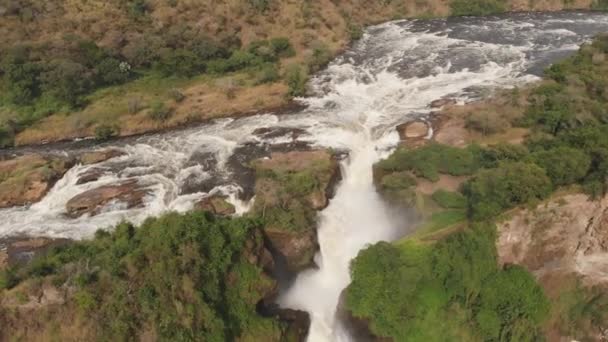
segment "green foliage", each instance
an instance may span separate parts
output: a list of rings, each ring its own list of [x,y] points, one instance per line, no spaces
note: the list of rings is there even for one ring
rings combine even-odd
[[[160,101],[155,101],[155,103],[154,101],[150,107],[149,116],[149,117],[157,121],[166,121],[171,116],[172,112],[172,110],[165,105],[164,102]]]
[[[480,16],[492,14],[496,14],[501,13],[506,11],[506,4],[504,0],[451,0],[450,4],[451,14],[455,16]]]
[[[350,20],[347,24],[348,31],[351,41],[358,40],[362,38],[364,33],[363,28],[359,25],[356,24],[351,21]]]
[[[198,56],[193,52],[183,49],[177,49],[175,50],[169,50],[162,54],[158,63],[156,64],[156,68],[165,76],[169,76],[173,75],[181,77],[192,77],[204,71],[204,64],[201,63]]]
[[[502,162],[512,161],[511,162],[519,161],[528,156],[529,152],[525,146],[505,143],[500,143],[479,150],[480,160],[481,163],[484,168],[496,168]]]
[[[249,3],[253,8],[254,9],[259,12],[264,12],[268,10],[270,8],[271,0],[248,0]]]
[[[4,148],[13,146],[14,144],[14,131],[6,127],[0,126],[0,148]]]
[[[295,51],[291,43],[288,38],[284,37],[278,37],[272,38],[269,42],[272,50],[275,55],[280,58],[287,58],[295,56]]]
[[[328,64],[333,56],[328,46],[321,42],[317,42],[313,47],[312,55],[308,62],[308,66],[311,71],[315,72],[319,70],[323,67]]]
[[[94,129],[95,139],[99,141],[103,141],[108,140],[119,135],[119,129],[117,126],[113,125],[106,124],[102,124],[98,126]]]
[[[355,316],[369,321],[372,332],[377,336],[391,338],[398,341],[500,340],[519,341],[532,341],[540,338],[540,326],[547,314],[548,302],[532,276],[521,268],[513,267],[502,270],[497,267],[494,227],[489,225],[475,225],[472,229],[457,233],[432,245],[422,244],[409,240],[397,246],[386,243],[379,243],[361,252],[351,265],[352,282],[346,290],[346,306]]]
[[[533,161],[546,170],[547,174],[555,186],[559,186],[572,184],[581,180],[586,176],[591,165],[591,158],[586,154],[583,151],[567,147],[559,147],[554,149],[536,152],[532,156]]]
[[[597,10],[608,10],[608,1],[606,0],[594,0],[592,3],[591,8]]]
[[[475,220],[482,220],[491,219],[503,211],[514,207],[518,205],[545,198],[552,190],[551,180],[547,177],[545,170],[534,164],[521,162],[510,162],[501,164],[498,168],[483,170],[476,174],[474,178],[465,184],[464,193],[468,200],[471,218]]]
[[[65,276],[70,286],[76,285],[79,289],[70,299],[80,311],[83,320],[93,327],[99,340],[129,340],[152,327],[160,340],[186,340],[217,341],[234,340],[260,325],[274,330],[274,325],[256,314],[256,304],[273,286],[258,265],[249,262],[246,253],[254,252],[263,242],[258,230],[259,222],[251,219],[218,219],[200,211],[185,215],[169,214],[157,219],[149,219],[138,228],[126,223],[118,225],[113,233],[99,232],[93,240],[75,243],[55,249],[34,263],[19,270],[21,280],[52,274]]]
[[[285,77],[287,84],[289,88],[288,94],[292,97],[304,96],[306,93],[306,85],[308,80],[308,76],[306,72],[298,65],[291,65],[287,70]]]
[[[467,208],[467,201],[465,197],[461,194],[457,192],[453,192],[447,191],[440,189],[433,193],[432,198],[437,204],[446,209],[463,209]]]
[[[128,0],[126,6],[127,4],[127,9],[130,16],[136,19],[138,19],[142,17],[147,13],[149,9],[146,0]]]
[[[64,49],[60,53],[43,45],[17,46],[0,54],[0,73],[2,80],[3,100],[15,108],[19,115],[16,120],[21,130],[45,116],[62,111],[69,111],[87,104],[88,96],[98,88],[122,84],[143,75],[150,75],[153,70],[161,77],[191,78],[202,73],[220,74],[248,70],[255,79],[255,84],[274,82],[280,79],[278,63],[280,59],[295,56],[295,51],[288,38],[278,37],[253,43],[248,49],[241,50],[239,39],[234,36],[213,40],[190,27],[181,27],[154,33],[147,32],[136,39],[131,39],[124,48],[111,50],[97,46],[95,42],[74,36],[66,36],[62,42]],[[129,1],[126,7],[136,9],[139,17],[148,11],[148,3],[144,1]]]
[[[425,178],[432,181],[438,181],[440,173],[445,174],[449,174],[455,176],[470,175],[476,171],[479,167],[479,158],[474,148],[461,149],[439,144],[433,143],[417,149],[400,148],[387,159],[378,163],[377,167],[382,170],[395,172],[398,171],[411,171],[417,176]]]
[[[260,84],[271,83],[276,81],[280,79],[279,71],[276,64],[268,63],[263,65],[260,69],[256,74],[256,84]]]
[[[10,268],[6,268],[8,269],[0,270],[0,291],[11,288],[18,284],[18,279],[14,269]]]

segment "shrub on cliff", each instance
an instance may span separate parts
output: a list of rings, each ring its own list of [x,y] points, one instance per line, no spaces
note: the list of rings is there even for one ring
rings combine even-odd
[[[549,195],[552,190],[552,184],[544,169],[532,163],[516,162],[504,163],[493,169],[482,170],[464,185],[464,193],[468,200],[469,205],[470,217],[475,220],[482,220],[491,219],[503,211],[524,203],[540,200]]]
[[[495,243],[495,227],[483,224],[450,236],[433,244],[421,244],[411,240],[395,246],[387,243],[379,243],[361,252],[351,265],[352,282],[346,290],[346,308],[356,317],[369,322],[370,329],[376,336],[391,338],[397,341],[495,340],[533,341],[540,337],[540,326],[546,317],[549,305],[541,289],[528,272],[518,266],[501,269],[497,266]]]
[[[547,174],[552,181],[554,185],[559,186],[572,184],[583,179],[587,174],[591,165],[591,158],[583,151],[567,147],[560,147],[554,149],[536,152],[531,156],[534,162],[546,170]]]
[[[395,172],[398,171],[411,171],[417,176],[433,181],[439,180],[439,174],[449,174],[455,176],[469,175],[475,172],[480,166],[478,153],[474,147],[462,149],[436,143],[432,143],[417,149],[400,148],[392,154],[389,158],[378,163],[377,167],[382,170]]]

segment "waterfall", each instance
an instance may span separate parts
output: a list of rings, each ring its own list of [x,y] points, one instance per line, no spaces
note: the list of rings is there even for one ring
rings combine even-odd
[[[517,86],[535,80],[545,66],[573,52],[594,34],[608,30],[608,15],[599,13],[563,12],[559,13],[520,13],[493,17],[395,21],[368,28],[362,39],[311,80],[312,97],[297,99],[307,106],[301,111],[287,115],[266,114],[236,119],[222,119],[206,125],[128,140],[113,147],[126,154],[96,165],[76,165],[59,180],[43,200],[33,205],[0,210],[0,237],[22,234],[79,239],[92,237],[96,229],[110,227],[123,219],[138,223],[150,216],[157,216],[168,211],[188,211],[198,200],[215,193],[225,194],[241,213],[252,203],[239,199],[247,191],[246,172],[242,165],[272,146],[293,142],[306,143],[314,147],[331,148],[347,152],[349,156],[342,161],[343,179],[328,207],[319,214],[318,238],[321,248],[315,259],[319,267],[300,273],[292,286],[278,298],[281,305],[310,312],[312,319],[309,342],[349,340],[348,334],[340,329],[335,314],[340,294],[350,281],[349,263],[366,244],[396,239],[408,223],[386,207],[375,191],[372,178],[372,165],[397,147],[399,139],[394,126],[428,114],[432,100],[449,97],[465,102],[478,98],[492,88]],[[148,191],[142,208],[127,209],[119,204],[108,205],[99,215],[74,219],[66,215],[65,204],[70,198],[87,190],[125,179],[134,179]],[[103,172],[102,177],[92,182],[78,185],[79,176],[93,169]],[[289,132],[294,130],[301,132],[295,139]],[[269,129],[278,134],[265,134]]]

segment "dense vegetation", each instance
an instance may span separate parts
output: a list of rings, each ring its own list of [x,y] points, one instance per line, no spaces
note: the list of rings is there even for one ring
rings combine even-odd
[[[65,37],[61,43],[51,46],[44,44],[16,45],[0,53],[0,72],[4,94],[0,99],[0,105],[9,107],[18,112],[18,116],[1,128],[0,136],[5,145],[10,143],[9,134],[19,130],[50,114],[63,111],[68,112],[86,105],[88,95],[98,88],[121,84],[153,72],[163,77],[174,77],[189,78],[204,73],[219,75],[244,70],[254,73],[258,84],[277,81],[280,77],[278,61],[282,58],[292,57],[296,52],[287,37],[256,41],[243,48],[238,38],[218,41],[196,32],[186,31],[177,36],[171,34],[143,36],[141,44],[117,51],[100,47],[93,41],[74,36]],[[154,120],[165,121],[171,113],[168,109],[160,108],[162,102],[150,103],[150,115]],[[292,85],[294,95],[303,92],[301,81]]]
[[[608,61],[604,58],[608,50],[608,36],[600,36],[591,44],[583,46],[578,54],[547,69],[546,80],[530,92],[527,106],[522,117],[516,118],[510,124],[528,127],[531,133],[523,145],[501,144],[483,147],[473,144],[461,149],[432,143],[417,149],[400,148],[386,160],[376,164],[377,182],[382,193],[390,199],[401,198],[401,202],[419,206],[421,201],[432,201],[436,207],[419,233],[394,245],[382,243],[363,250],[351,266],[353,281],[346,292],[347,306],[355,317],[368,320],[372,334],[401,341],[456,340],[517,341],[535,341],[543,338],[541,331],[549,318],[561,333],[584,337],[592,328],[605,327],[608,319],[604,313],[607,295],[598,289],[582,289],[576,282],[551,306],[532,276],[522,268],[514,266],[497,267],[494,221],[505,211],[521,205],[536,205],[560,187],[579,185],[592,197],[604,195],[607,191],[608,171],[608,96],[606,92]],[[468,177],[457,193],[438,190],[426,200],[414,191],[418,177],[437,182],[440,174]],[[476,128],[486,134],[484,126]]]
[[[273,290],[274,282],[264,272],[258,261],[263,245],[258,222],[250,219],[219,219],[200,211],[185,215],[172,214],[156,219],[149,219],[138,228],[126,223],[118,225],[113,233],[99,231],[94,240],[70,244],[54,250],[45,256],[24,267],[3,272],[0,277],[0,289],[21,285],[10,292],[4,292],[4,296],[17,295],[24,285],[50,281],[53,285],[73,291],[68,304],[89,331],[89,338],[104,340],[128,340],[150,331],[161,340],[190,340],[221,341],[252,338],[263,336],[276,341],[281,335],[279,322],[263,318],[256,313],[256,304]],[[0,317],[0,325],[9,326],[10,311],[6,311]],[[52,322],[44,322],[51,334]]]
[[[522,268],[515,266],[498,269],[494,241],[494,228],[487,224],[479,224],[466,231],[454,234],[434,245],[427,245],[409,241],[396,245],[380,243],[363,251],[352,264],[353,281],[347,292],[347,305],[356,317],[373,317],[370,327],[374,334],[381,337],[391,337],[397,341],[499,340],[504,341],[534,341],[540,338],[539,325],[548,314],[549,304],[542,291],[530,274]]]

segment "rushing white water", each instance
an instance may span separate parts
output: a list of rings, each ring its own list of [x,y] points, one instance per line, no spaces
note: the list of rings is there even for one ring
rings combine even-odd
[[[309,311],[312,318],[309,342],[351,340],[339,326],[335,314],[340,293],[349,282],[349,263],[367,244],[396,238],[407,224],[391,213],[377,195],[372,183],[372,165],[392,150],[399,142],[394,126],[430,112],[429,102],[448,96],[464,101],[481,96],[487,88],[512,86],[534,80],[536,74],[551,62],[572,52],[593,34],[608,30],[608,15],[593,13],[558,13],[553,14],[518,14],[501,17],[392,22],[369,28],[361,41],[316,76],[311,83],[315,96],[299,100],[308,107],[300,112],[280,116],[269,114],[235,120],[227,118],[205,126],[130,140],[117,146],[127,154],[96,165],[74,167],[61,179],[41,202],[25,207],[0,210],[0,237],[21,234],[76,238],[89,238],[97,228],[109,227],[121,220],[138,221],[170,211],[187,211],[200,199],[218,192],[228,195],[240,213],[247,211],[251,202],[242,202],[237,195],[248,190],[251,186],[245,165],[249,160],[266,155],[273,148],[289,149],[301,143],[347,151],[349,156],[342,162],[343,180],[329,206],[320,214],[318,231],[320,247],[316,260],[319,268],[301,273],[279,300],[282,306]],[[134,179],[149,191],[144,207],[128,209],[122,203],[111,203],[97,216],[71,219],[66,216],[65,204],[71,198],[85,191],[126,179]],[[93,182],[77,185],[80,175],[93,169],[103,170],[104,176]]]

